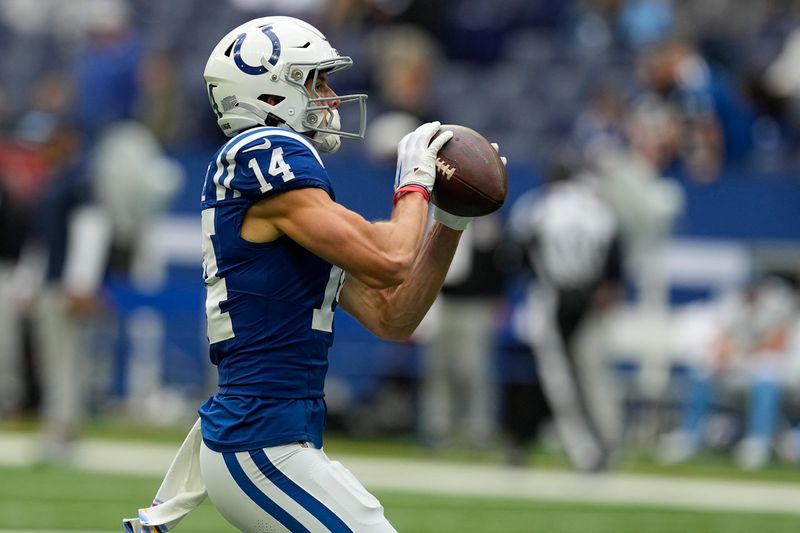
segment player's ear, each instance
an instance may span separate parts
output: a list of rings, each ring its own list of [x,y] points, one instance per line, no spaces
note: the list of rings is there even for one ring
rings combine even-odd
[[[258,99],[270,105],[274,106],[278,104],[285,99],[283,96],[263,94],[258,97]]]

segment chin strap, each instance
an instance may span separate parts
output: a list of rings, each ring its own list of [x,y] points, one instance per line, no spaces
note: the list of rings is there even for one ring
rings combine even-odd
[[[338,134],[318,131],[312,138],[313,143],[320,152],[329,153],[335,153],[341,146],[341,139]],[[330,121],[329,128],[337,130],[341,130],[341,122],[338,110],[334,109],[331,113],[332,117]]]

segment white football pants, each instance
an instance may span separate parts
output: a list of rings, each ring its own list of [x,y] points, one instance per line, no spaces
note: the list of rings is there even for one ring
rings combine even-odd
[[[492,372],[493,338],[496,310],[492,301],[485,298],[464,298],[443,296],[439,301],[439,322],[437,330],[425,346],[420,401],[420,431],[423,438],[431,444],[442,444],[457,436],[456,428],[463,428],[469,445],[480,448],[486,446],[496,432],[495,407],[495,379]]]
[[[384,516],[382,506],[340,462],[330,461],[323,451],[315,448],[309,443],[296,443],[243,452],[220,453],[210,450],[203,442],[200,452],[200,465],[208,496],[223,517],[240,530],[247,533],[300,532],[342,532],[397,533]]]
[[[15,298],[14,289],[13,266],[0,260],[0,369],[0,418],[6,414],[16,414],[22,405],[24,382],[21,325],[21,317]]]
[[[85,340],[87,321],[71,313],[68,308],[68,302],[64,291],[59,287],[50,285],[44,288],[33,310],[35,325],[34,340],[40,359],[40,376],[42,388],[42,402],[41,407],[42,431],[46,446],[66,440],[75,437],[82,422],[87,408],[89,377],[90,369]]]

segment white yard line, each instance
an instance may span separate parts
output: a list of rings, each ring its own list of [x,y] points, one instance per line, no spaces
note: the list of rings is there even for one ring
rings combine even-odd
[[[800,514],[800,485],[768,482],[670,477],[613,473],[585,475],[565,471],[529,469],[424,460],[369,458],[357,456],[335,456],[346,466],[371,490],[402,491],[434,494],[528,500],[647,506],[707,510]],[[90,440],[80,444],[76,451],[75,466],[86,470],[152,476],[162,475],[168,467],[179,444],[170,445],[100,440]],[[36,445],[30,435],[0,433],[0,464],[21,466],[34,463],[36,457]],[[12,533],[1,529],[0,533]]]
[[[423,461],[379,460],[352,457],[342,460],[368,488],[376,490],[404,490],[435,494],[448,494],[466,496],[487,496],[514,499],[667,507],[675,508],[800,514],[800,486],[785,483],[747,482],[732,480],[700,479],[612,473],[590,475],[561,471],[520,469]]]

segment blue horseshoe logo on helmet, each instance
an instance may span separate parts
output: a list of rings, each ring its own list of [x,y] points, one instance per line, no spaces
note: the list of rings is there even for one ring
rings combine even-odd
[[[233,50],[234,61],[237,67],[245,73],[251,75],[260,75],[267,72],[267,68],[262,65],[254,66],[247,64],[241,57],[241,48],[247,33],[242,33],[236,39]],[[272,53],[267,63],[273,66],[277,64],[281,51],[281,46],[280,41],[277,36],[272,30],[272,26],[270,25],[263,27],[262,32],[269,38],[272,44]]]

